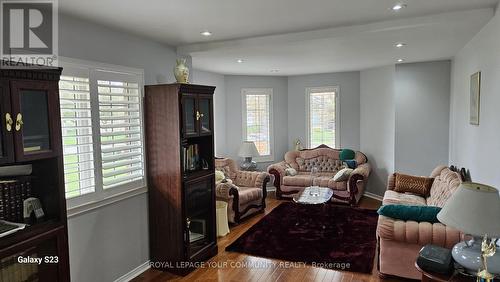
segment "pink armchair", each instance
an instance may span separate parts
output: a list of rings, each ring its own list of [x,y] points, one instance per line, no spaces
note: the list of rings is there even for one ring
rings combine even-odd
[[[281,162],[269,166],[267,170],[270,174],[274,175],[274,185],[276,188],[276,195],[278,199],[291,198],[306,187],[313,185],[331,188],[334,192],[333,201],[338,202],[356,205],[364,192],[371,168],[367,162],[367,158],[362,152],[356,152],[355,157],[357,166],[346,181],[336,182],[332,178],[343,165],[339,156],[341,150],[331,148],[325,145],[322,145],[316,148],[297,151],[290,151],[285,154],[285,160]],[[319,173],[317,177],[311,177],[311,170],[314,166],[318,167]],[[297,175],[287,175],[286,172],[287,167],[293,168],[297,171]]]
[[[239,223],[241,220],[258,212],[263,212],[265,208],[265,201],[267,194],[266,186],[270,178],[267,172],[241,171],[234,160],[227,158],[216,158],[215,163],[216,170],[221,170],[229,181],[216,184],[216,198],[220,201],[224,201],[228,203],[228,221],[232,223]]]

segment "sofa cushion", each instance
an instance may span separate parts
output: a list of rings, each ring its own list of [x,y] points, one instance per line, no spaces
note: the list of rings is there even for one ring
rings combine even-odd
[[[320,177],[315,177],[313,182],[313,186],[314,185],[322,187],[326,187],[330,188],[334,190],[347,190],[347,181],[343,181],[337,182],[331,177],[327,176],[322,176]]]
[[[426,199],[420,196],[412,194],[404,193],[399,193],[392,190],[387,190],[384,195],[383,201],[383,205],[397,204],[402,205],[414,205],[418,206],[419,205],[423,206],[427,205],[426,203]]]
[[[427,199],[426,205],[434,206],[443,207],[446,202],[460,185],[462,181],[460,175],[456,172],[451,171],[449,168],[444,168],[435,178],[432,186],[430,191],[430,195]]]
[[[435,223],[439,222],[437,215],[442,208],[430,206],[420,206],[398,205],[386,205],[378,208],[378,214],[396,219],[405,220],[405,221],[410,220],[418,222],[426,222]]]
[[[290,176],[284,176],[283,179],[283,185],[292,186],[299,186],[304,187],[311,186],[312,184],[312,178],[310,175],[306,175],[298,174],[300,175]]]
[[[410,193],[417,194],[424,197],[428,197],[433,182],[433,178],[413,176],[404,174],[396,173],[395,176],[395,184],[394,191],[402,193],[408,192]]]

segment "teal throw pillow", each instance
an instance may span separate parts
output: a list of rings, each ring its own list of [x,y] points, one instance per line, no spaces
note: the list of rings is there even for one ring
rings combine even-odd
[[[420,222],[438,223],[437,215],[441,209],[440,207],[430,206],[418,206],[396,205],[386,205],[378,208],[378,214],[396,219],[405,220],[410,220]]]
[[[355,151],[354,151],[350,149],[342,149],[340,153],[340,160],[344,161],[347,160],[351,160],[355,159]]]

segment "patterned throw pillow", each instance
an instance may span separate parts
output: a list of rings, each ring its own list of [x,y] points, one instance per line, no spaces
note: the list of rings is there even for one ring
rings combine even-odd
[[[293,176],[297,175],[297,171],[293,168],[289,167],[285,169],[285,174],[288,176]]]
[[[423,197],[427,197],[430,193],[431,188],[434,180],[434,178],[423,177],[419,177],[415,176],[402,174],[398,173],[395,173],[395,186],[394,191],[401,193],[411,193],[419,195]]]
[[[346,181],[348,180],[351,173],[352,173],[353,169],[349,168],[346,168],[339,170],[333,178],[334,181],[337,182],[341,182]]]

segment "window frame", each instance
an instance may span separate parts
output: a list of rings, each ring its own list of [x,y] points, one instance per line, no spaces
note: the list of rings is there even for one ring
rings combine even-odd
[[[242,88],[241,91],[242,117],[242,137],[240,145],[243,141],[247,141],[247,110],[246,99],[247,95],[269,95],[269,138],[270,154],[256,157],[253,157],[253,160],[257,162],[270,162],[274,161],[274,154],[275,150],[274,145],[274,122],[273,93],[273,88]]]
[[[341,109],[340,100],[340,87],[337,85],[335,86],[306,87],[305,92],[305,103],[306,119],[305,123],[306,129],[306,146],[311,149],[311,131],[310,133],[311,122],[310,99],[312,93],[333,92],[335,93],[335,140],[334,140],[336,148],[341,148],[340,129],[341,131],[341,117],[340,113]]]
[[[145,154],[144,107],[144,70],[142,69],[128,67],[65,57],[59,57],[59,66],[63,68],[63,74],[69,76],[74,76],[71,74],[65,74],[64,69],[75,69],[88,70],[91,112],[93,153],[95,186],[94,187],[94,192],[66,199],[68,214],[70,216],[84,212],[124,199],[147,192],[147,172]],[[102,72],[115,73],[119,76],[122,75],[137,76],[138,89],[139,93],[139,108],[141,135],[143,170],[143,179],[131,182],[118,186],[107,189],[103,188],[102,161],[102,157],[100,135],[100,113],[98,87],[97,80],[101,78],[95,76],[97,72]]]

